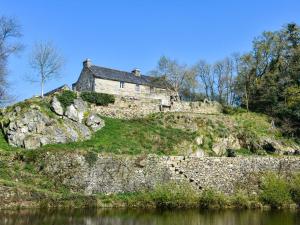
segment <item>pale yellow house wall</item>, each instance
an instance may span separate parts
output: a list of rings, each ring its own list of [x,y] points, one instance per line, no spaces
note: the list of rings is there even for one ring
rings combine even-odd
[[[123,88],[120,88],[120,81],[107,80],[98,78],[95,78],[94,85],[94,91],[97,92],[111,94],[123,96],[141,97],[146,98],[158,99],[162,99],[163,103],[166,104],[168,103],[170,99],[170,95],[168,95],[167,90],[159,88],[153,88],[150,92],[150,87],[148,86],[143,85],[139,85],[139,90],[136,89],[136,84],[128,83],[125,82]]]

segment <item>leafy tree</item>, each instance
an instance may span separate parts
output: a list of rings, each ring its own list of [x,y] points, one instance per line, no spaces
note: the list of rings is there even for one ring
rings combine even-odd
[[[300,29],[296,24],[292,23],[275,32],[263,32],[261,36],[254,39],[252,51],[240,57],[238,75],[235,84],[235,92],[241,105],[249,110],[267,113],[275,118],[278,124],[287,131],[286,133],[293,135],[295,134],[300,135],[299,126],[300,121],[299,96],[300,74]]]

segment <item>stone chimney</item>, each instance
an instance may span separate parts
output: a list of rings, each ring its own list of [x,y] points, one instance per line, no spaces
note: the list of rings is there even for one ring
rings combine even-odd
[[[91,60],[87,58],[84,62],[83,60],[83,67],[87,67],[87,68],[91,66],[92,64],[91,65]]]
[[[140,75],[141,77],[141,73],[140,69],[134,69],[133,71],[132,69],[132,74],[139,77]]]

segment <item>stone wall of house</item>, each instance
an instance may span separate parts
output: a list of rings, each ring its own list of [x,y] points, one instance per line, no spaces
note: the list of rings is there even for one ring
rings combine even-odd
[[[158,99],[141,98],[123,97],[118,97],[117,95],[115,103],[107,106],[92,106],[92,111],[96,112],[102,115],[110,117],[126,119],[130,119],[139,117],[143,117],[153,113],[164,112],[187,112],[191,113],[212,114],[218,114],[222,112],[222,108],[220,104],[216,102],[183,102],[185,101],[177,102],[173,102],[170,107],[166,107],[162,106],[161,101]]]
[[[174,157],[170,156],[161,157],[154,155],[143,156],[99,155],[92,157],[85,155],[76,154],[69,152],[63,153],[47,154],[43,161],[45,166],[44,171],[47,175],[56,179],[73,189],[79,191],[84,191],[86,194],[132,192],[153,188],[156,185],[172,181],[181,182],[189,182],[195,189],[200,191],[204,189],[211,188],[226,193],[230,194],[236,191],[238,187],[244,186],[249,190],[255,191],[259,181],[260,174],[270,171],[288,176],[292,173],[300,171],[300,157],[250,157],[232,158],[222,157],[205,157],[201,158],[183,157],[178,156]]]
[[[91,73],[89,69],[90,68],[84,67],[81,72],[77,82],[74,84],[73,89],[75,91],[81,92],[84,91],[94,91],[94,78]]]
[[[132,83],[127,83],[125,82],[121,88],[120,83],[120,81],[107,80],[98,78],[95,78],[95,91],[100,93],[104,93],[111,94],[119,96],[124,96],[137,98],[158,99],[159,99],[167,104],[171,104],[168,102],[170,101],[170,97],[166,90],[158,88],[150,88],[150,86],[141,85],[137,85]]]

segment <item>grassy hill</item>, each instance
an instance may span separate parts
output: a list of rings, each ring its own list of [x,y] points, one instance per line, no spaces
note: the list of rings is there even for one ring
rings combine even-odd
[[[272,127],[270,118],[266,115],[241,111],[232,111],[226,114],[212,115],[185,113],[159,113],[150,115],[145,118],[126,120],[104,117],[105,123],[105,127],[94,134],[90,140],[65,144],[48,145],[40,148],[36,151],[47,150],[82,150],[98,152],[105,152],[119,154],[145,154],[152,153],[162,155],[187,155],[199,150],[203,151],[207,155],[213,156],[217,154],[215,150],[219,145],[227,145],[226,148],[233,148],[238,155],[263,154],[275,154],[279,152],[268,145],[268,142],[284,151],[298,148],[299,140],[286,138],[277,128]],[[9,146],[2,134],[0,137],[0,147],[1,151],[22,151],[22,149]],[[237,142],[237,146],[228,142]]]

